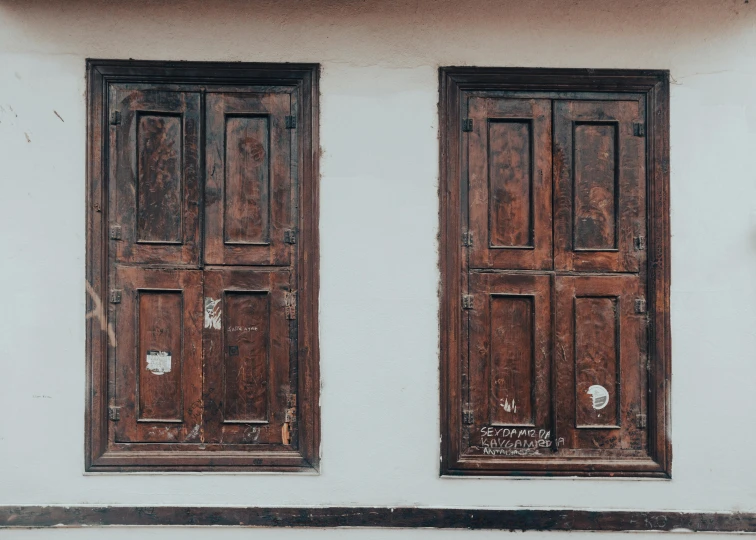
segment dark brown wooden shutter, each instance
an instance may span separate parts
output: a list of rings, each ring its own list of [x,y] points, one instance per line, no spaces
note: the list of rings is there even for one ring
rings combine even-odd
[[[93,197],[88,240],[90,293],[94,307],[87,314],[92,349],[88,470],[253,470],[298,471],[317,469],[319,458],[317,336],[317,117],[316,66],[228,65],[178,63],[167,67],[126,62],[101,67],[106,73],[119,72],[117,80],[103,79],[100,69],[90,70],[95,95],[106,89],[90,106],[107,114],[92,113],[92,174],[107,173],[91,186]],[[106,194],[100,202],[94,194],[107,186]]]
[[[552,222],[551,199],[552,195],[551,162],[551,104],[550,100],[474,98],[469,100],[469,119],[473,124],[468,138],[469,212],[469,236],[465,243],[469,244],[470,266],[480,268],[533,269],[549,269],[552,265]]]
[[[292,128],[287,129],[287,119],[291,114],[291,96],[287,93],[268,93],[255,94],[207,94],[207,175],[205,195],[206,205],[206,245],[205,260],[207,264],[288,265],[291,261],[291,243],[296,241],[291,209],[294,195],[292,187]]]
[[[668,332],[666,274],[660,268],[669,242],[665,232],[665,133],[656,92],[663,86],[658,75],[634,72],[634,82],[617,73],[598,73],[575,70],[538,70],[451,68],[442,70],[442,277],[443,281],[442,338],[442,471],[451,474],[495,474],[668,475],[669,459],[665,421],[664,351],[658,332]],[[647,106],[657,111],[652,119],[646,115]],[[655,262],[648,263],[647,250],[652,249]]]

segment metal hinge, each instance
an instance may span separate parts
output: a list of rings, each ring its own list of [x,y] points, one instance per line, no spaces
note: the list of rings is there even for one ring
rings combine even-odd
[[[469,407],[464,407],[462,415],[464,424],[473,424],[474,422],[474,415],[472,409]]]
[[[472,247],[473,245],[473,232],[466,232],[462,234],[462,242],[463,246],[468,247]]]
[[[634,238],[635,249],[641,251],[646,249],[646,240],[644,236],[638,236]]]
[[[111,114],[110,120],[110,124],[113,125],[120,125],[121,123],[121,113],[118,111],[113,111]]]
[[[297,123],[296,118],[295,116],[286,116],[285,119],[285,125],[286,129],[294,129],[297,127]]]
[[[646,428],[647,426],[647,415],[645,414],[638,414],[637,417],[637,426],[640,428]]]
[[[286,319],[292,320],[296,319],[296,313],[297,309],[296,300],[296,292],[286,292],[285,295],[285,309]]]
[[[463,295],[462,298],[462,308],[467,310],[468,309],[473,309],[474,303],[474,297],[471,295]]]
[[[633,123],[633,132],[634,136],[636,136],[640,137],[645,136],[645,124],[643,123]]]
[[[109,238],[113,240],[120,240],[122,237],[122,230],[120,225],[113,225],[110,227],[109,234]]]
[[[635,299],[635,312],[639,314],[645,313],[646,311],[646,300],[643,298],[639,298]]]
[[[120,407],[114,406],[109,406],[109,419],[112,421],[119,421],[120,419]]]
[[[123,291],[114,289],[110,291],[110,303],[116,304],[121,302],[122,296],[122,292]]]
[[[465,118],[462,122],[462,131],[465,132],[472,132],[473,130],[473,119],[469,118]]]
[[[296,242],[296,233],[293,229],[288,229],[284,231],[284,242],[288,244],[295,244]]]

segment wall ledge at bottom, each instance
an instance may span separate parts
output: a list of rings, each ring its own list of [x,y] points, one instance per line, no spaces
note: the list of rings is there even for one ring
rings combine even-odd
[[[756,513],[724,512],[603,511],[577,510],[514,509],[510,510],[407,507],[231,507],[174,506],[139,507],[133,506],[0,506],[0,528],[93,527],[128,526],[213,526],[327,528],[350,527],[375,528],[418,528],[544,531],[662,531],[685,530],[699,532],[756,532]]]

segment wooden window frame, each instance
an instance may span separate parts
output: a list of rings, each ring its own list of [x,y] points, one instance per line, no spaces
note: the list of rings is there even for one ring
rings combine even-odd
[[[474,475],[480,476],[619,476],[671,478],[671,443],[669,438],[671,354],[670,325],[669,142],[669,72],[665,70],[634,70],[514,68],[441,67],[439,71],[440,165],[440,248],[441,294],[440,325],[441,377],[441,461],[440,472],[442,476]],[[647,234],[647,272],[649,331],[648,460],[636,466],[626,461],[613,463],[609,460],[574,462],[556,459],[537,463],[532,460],[518,469],[504,470],[492,467],[484,459],[468,457],[462,462],[459,450],[462,431],[461,373],[459,367],[462,338],[462,260],[463,256],[461,214],[462,93],[467,91],[513,91],[535,95],[539,93],[600,92],[644,94],[646,100]]]
[[[109,60],[87,59],[87,90],[86,297],[86,359],[85,470],[90,472],[153,471],[235,471],[318,472],[320,436],[318,315],[319,253],[318,219],[319,215],[319,64],[228,63]],[[302,133],[299,154],[299,215],[297,247],[298,297],[298,427],[300,439],[297,453],[284,463],[253,451],[246,455],[205,455],[201,460],[187,452],[167,452],[164,458],[153,460],[150,465],[140,465],[140,451],[135,451],[126,456],[108,450],[109,365],[108,316],[109,249],[107,213],[108,198],[106,161],[108,138],[108,87],[114,83],[158,83],[163,87],[221,88],[257,85],[289,86],[297,93],[301,108],[297,130]]]

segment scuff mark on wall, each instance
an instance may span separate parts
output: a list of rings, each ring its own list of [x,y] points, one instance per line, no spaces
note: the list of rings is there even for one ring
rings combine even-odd
[[[86,313],[85,321],[86,320],[93,318],[99,321],[102,331],[107,333],[109,343],[112,347],[116,347],[116,338],[114,329],[111,323],[108,322],[103,304],[101,299],[94,290],[87,280],[85,281],[86,289],[91,298],[92,298],[93,306],[92,310]]]

